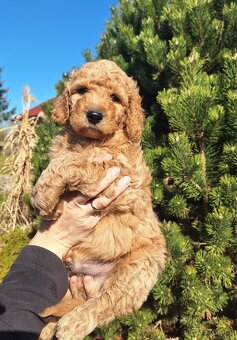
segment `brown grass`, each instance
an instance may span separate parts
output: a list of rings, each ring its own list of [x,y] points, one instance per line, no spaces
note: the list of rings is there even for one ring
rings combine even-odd
[[[12,188],[5,202],[2,203],[0,215],[0,232],[13,231],[17,225],[24,229],[30,222],[28,205],[25,203],[25,199],[31,192],[31,180],[32,170],[31,166],[32,148],[34,145],[36,136],[35,133],[35,127],[37,120],[34,118],[29,118],[29,113],[30,103],[35,100],[30,94],[29,86],[23,90],[24,106],[24,112],[19,116],[15,120],[11,127],[6,139],[5,149],[6,148],[11,151],[10,154],[5,161],[2,169],[5,170],[11,175],[13,183]]]
[[[0,154],[0,173],[1,175],[2,169],[4,166],[7,156],[1,153]]]

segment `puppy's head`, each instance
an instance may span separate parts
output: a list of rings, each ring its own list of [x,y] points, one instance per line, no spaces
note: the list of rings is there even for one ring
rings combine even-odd
[[[141,101],[136,84],[133,80],[126,75],[114,62],[106,60],[99,60],[99,61],[87,63],[79,69],[72,72],[70,79],[65,85],[64,93],[57,99],[53,113],[53,119],[60,124],[64,124],[81,137],[101,140],[104,138],[114,135],[118,130],[122,130],[132,142],[137,142],[140,140],[143,126],[143,111],[141,107]]]

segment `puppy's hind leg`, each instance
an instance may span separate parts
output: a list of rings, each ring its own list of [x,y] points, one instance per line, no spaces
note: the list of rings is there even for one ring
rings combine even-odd
[[[38,339],[39,340],[51,340],[55,336],[57,327],[58,318],[55,318],[49,322],[42,330]]]
[[[80,340],[93,331],[96,327],[105,325],[116,317],[130,313],[141,307],[142,303],[146,300],[149,293],[152,288],[156,283],[158,274],[160,273],[164,266],[166,254],[165,242],[161,234],[159,245],[153,246],[152,249],[142,249],[131,253],[119,263],[115,275],[109,278],[104,284],[100,293],[90,299],[83,305],[78,307],[60,319],[58,323],[56,334],[59,340],[71,339]]]

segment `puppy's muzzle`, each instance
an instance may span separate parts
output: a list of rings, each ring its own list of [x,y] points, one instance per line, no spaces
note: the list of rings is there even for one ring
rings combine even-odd
[[[95,110],[91,110],[86,113],[87,119],[89,122],[90,123],[94,125],[98,124],[103,118],[103,113],[99,111]]]

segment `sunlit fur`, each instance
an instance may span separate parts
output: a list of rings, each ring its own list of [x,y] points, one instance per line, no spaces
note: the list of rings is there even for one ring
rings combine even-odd
[[[140,144],[143,122],[143,113],[136,83],[129,77],[113,62],[105,60],[85,64],[80,70],[73,71],[62,96],[58,98],[52,117],[57,123],[65,125],[63,132],[54,139],[51,151],[51,161],[48,167],[42,174],[33,190],[32,203],[45,218],[56,218],[61,212],[62,204],[58,204],[60,197],[65,191],[78,191],[92,198],[99,181],[104,177],[106,170],[112,166],[120,166],[122,176],[128,175],[132,178],[130,187],[105,209],[108,213],[85,239],[71,249],[65,257],[65,261],[71,261],[79,276],[84,274],[80,271],[84,262],[86,266],[87,274],[92,274],[94,278],[94,289],[86,296],[79,282],[78,291],[72,298],[69,294],[57,305],[46,309],[42,315],[53,315],[60,317],[59,321],[46,326],[41,335],[41,339],[50,339],[56,331],[58,339],[82,339],[97,327],[106,324],[118,316],[131,313],[142,305],[157,280],[158,275],[164,267],[166,254],[165,240],[160,231],[159,222],[152,209],[150,186],[151,178],[150,172],[144,161]],[[97,110],[103,113],[103,120],[94,126],[87,121],[86,111]],[[101,163],[92,161],[95,156],[106,152],[112,155],[112,161]],[[102,193],[110,196],[113,185]]]

